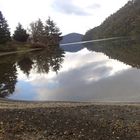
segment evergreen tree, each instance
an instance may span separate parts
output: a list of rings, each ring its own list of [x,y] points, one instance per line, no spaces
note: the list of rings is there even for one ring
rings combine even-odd
[[[25,29],[24,29],[20,23],[19,22],[18,26],[17,26],[15,31],[13,35],[13,39],[20,42],[26,42],[29,36],[29,33],[28,35]]]
[[[40,19],[35,22],[31,23],[30,27],[31,38],[34,43],[38,43],[42,44],[46,46],[50,45],[54,45],[59,44],[59,42],[62,38],[60,36],[61,34],[59,29],[53,21],[49,18],[48,19],[45,24],[44,26],[43,22]]]
[[[53,45],[60,43],[58,42],[63,38],[59,36],[63,33],[60,32],[60,30],[53,21],[53,20],[50,19],[50,16],[46,22],[46,26],[48,29],[50,44]]]
[[[0,10],[0,44],[6,43],[6,42],[10,40],[10,33],[7,22],[3,16],[2,12]]]

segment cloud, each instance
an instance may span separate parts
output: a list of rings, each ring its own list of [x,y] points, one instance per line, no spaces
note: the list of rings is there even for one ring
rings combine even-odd
[[[86,16],[91,15],[91,10],[93,10],[101,7],[100,6],[100,5],[96,3],[92,3],[91,5],[86,5],[84,6],[79,3],[79,4],[74,3],[74,0],[67,0],[69,1],[64,0],[58,1],[59,0],[54,0],[52,4],[52,8],[56,10],[57,12],[61,12],[62,13],[72,15],[70,14],[81,16]]]
[[[87,8],[92,9],[97,9],[101,7],[101,5],[96,3],[93,4],[88,6],[87,7]]]

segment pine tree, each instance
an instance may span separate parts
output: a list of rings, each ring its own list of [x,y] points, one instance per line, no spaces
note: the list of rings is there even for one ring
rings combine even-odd
[[[46,46],[51,45],[55,45],[59,44],[59,42],[62,38],[60,36],[61,34],[59,29],[53,21],[49,18],[48,19],[45,24],[44,26],[43,22],[40,19],[35,22],[34,22],[30,24],[30,28],[31,38],[34,43],[38,43],[43,45]]]
[[[50,19],[50,16],[46,22],[46,26],[48,27],[49,38],[50,42],[51,45],[55,45],[59,43],[59,42],[62,38],[59,36],[63,33],[60,32],[60,30],[53,21],[53,20]]]
[[[13,39],[20,42],[26,42],[29,36],[26,31],[19,22],[18,26],[17,26],[15,31],[13,35]]]
[[[7,22],[3,16],[2,12],[0,10],[0,44],[6,43],[6,42],[10,40],[10,33]]]

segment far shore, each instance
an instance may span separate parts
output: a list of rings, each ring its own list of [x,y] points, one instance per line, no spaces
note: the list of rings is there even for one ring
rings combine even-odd
[[[5,52],[0,52],[0,56],[9,55],[19,53],[31,52],[32,51],[41,50],[41,48],[37,48],[33,49],[30,49],[18,51]]]

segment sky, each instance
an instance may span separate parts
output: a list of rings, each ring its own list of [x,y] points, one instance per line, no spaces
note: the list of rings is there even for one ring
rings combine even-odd
[[[59,28],[63,35],[74,32],[81,33],[83,34],[88,30],[101,24],[107,17],[115,12],[129,1],[130,0],[0,0],[0,10],[3,14],[8,23],[12,33],[19,22],[20,22],[26,30],[28,28],[31,22],[36,21],[39,17],[44,22],[50,16],[53,21],[54,19],[54,21]]]

